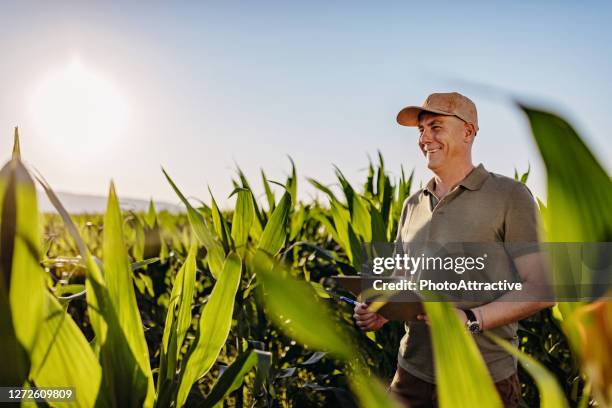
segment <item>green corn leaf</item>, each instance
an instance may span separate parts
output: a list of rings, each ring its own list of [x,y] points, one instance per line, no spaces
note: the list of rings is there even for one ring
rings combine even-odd
[[[142,260],[143,261],[134,262],[130,264],[130,268],[132,272],[137,271],[140,269],[144,269],[145,268],[149,265],[157,262],[161,259],[158,257],[153,257],[155,258],[150,258]]]
[[[218,403],[222,402],[226,396],[239,387],[243,382],[245,376],[257,363],[258,358],[255,350],[249,350],[249,351],[238,356],[234,362],[226,369],[218,380],[214,385],[211,391],[206,398],[202,405],[203,408],[213,407]]]
[[[268,211],[270,215],[273,211],[276,203],[274,194],[271,189],[270,184],[267,179],[267,178],[263,169],[261,169],[261,171],[262,183],[263,183],[266,196],[268,203]]]
[[[337,232],[338,242],[345,252],[354,269],[359,270],[363,260],[362,243],[355,233],[352,222],[351,222],[349,210],[343,207],[342,204],[335,200],[331,200],[331,211],[334,222],[334,225]]]
[[[2,319],[8,319],[7,300],[12,314],[12,323],[6,324],[12,326],[17,339],[23,349],[30,352],[34,345],[39,325],[43,317],[44,291],[46,287],[44,274],[39,265],[40,253],[40,238],[41,234],[35,186],[33,181],[20,159],[19,136],[16,127],[13,157],[0,171],[0,206],[1,210],[0,221],[0,277],[3,281],[3,297],[8,296],[4,301]],[[8,333],[13,332],[9,328]]]
[[[255,241],[259,241],[261,238],[263,231],[263,229],[261,221],[256,217],[252,225],[251,229],[250,234]]]
[[[143,294],[146,292],[151,298],[155,298],[155,294],[153,284],[151,277],[143,273],[138,272],[137,276],[133,276],[135,285],[138,287],[139,291]]]
[[[95,355],[83,334],[70,315],[66,313],[56,299],[49,293],[45,291],[45,317],[42,324],[38,327],[39,335],[34,349],[32,353],[32,369],[30,375],[38,387],[63,387],[70,386],[75,388],[75,405],[86,407],[104,407],[111,406],[102,381],[102,369]]]
[[[288,157],[291,163],[291,175],[289,176],[285,185],[287,190],[291,195],[291,202],[296,206],[298,202],[297,197],[297,174],[295,164],[292,158],[289,155]]]
[[[356,234],[365,242],[372,242],[372,235],[371,216],[366,206],[366,202],[357,194],[353,194],[353,201],[351,217],[351,224]]]
[[[381,215],[377,208],[372,205],[370,209],[371,227],[371,232],[372,236],[370,242],[377,243],[388,242],[389,240],[387,235],[387,231],[383,220]]]
[[[351,262],[352,262],[352,254],[350,250],[350,246],[348,230],[349,225],[350,221],[350,213],[341,203],[336,200],[331,200],[330,204],[331,206],[330,210],[334,223],[334,227],[337,233],[338,239],[338,243],[345,251]]]
[[[534,138],[546,167],[548,184],[548,206],[546,222],[549,242],[608,242],[612,240],[612,181],[607,173],[570,124],[559,116],[520,104],[521,109],[525,112],[529,120]]]
[[[311,178],[307,178],[307,179],[313,186],[327,195],[330,200],[338,200],[334,193],[331,190],[331,189],[318,182],[317,180]]]
[[[211,218],[211,209],[207,204],[202,201],[198,199],[194,199],[199,202],[200,206],[199,205],[196,209],[202,216],[206,221],[210,216]]]
[[[89,317],[96,336],[92,345],[98,355],[102,366],[103,380],[112,405],[133,406],[151,406],[151,404],[144,404],[150,384],[148,378],[141,369],[120,325],[118,316],[110,301],[110,297],[102,272],[100,268],[102,264],[97,262],[90,253],[72,219],[49,185],[40,175],[37,179],[64,222],[67,230],[75,243],[83,260],[86,270],[86,295]]]
[[[211,210],[211,214],[213,222],[213,225],[217,234],[220,238],[225,250],[225,251],[229,251],[231,247],[232,249],[234,244],[230,237],[229,229],[226,222],[225,218],[219,208],[209,187],[209,192],[211,196],[212,205]]]
[[[259,244],[258,248],[265,251],[273,256],[278,253],[286,241],[287,233],[286,228],[291,208],[291,196],[287,191],[281,199],[264,228]]]
[[[15,127],[13,157],[0,171],[0,330],[0,347],[3,362],[0,366],[0,383],[4,386],[23,386],[30,368],[29,352],[33,349],[44,312],[44,294],[46,290],[43,273],[39,265],[39,241],[40,237],[36,191],[32,180],[20,159],[19,136]]]
[[[353,210],[353,196],[356,194],[353,188],[349,182],[338,167],[334,165],[336,176],[341,186],[345,196],[346,203],[350,213],[352,214]]]
[[[157,397],[155,403],[155,407],[163,407],[170,406],[176,395],[178,385],[176,381],[177,372],[175,356],[180,353],[180,349],[177,343],[177,339],[176,335],[170,335],[167,346],[162,345],[160,352],[160,362],[157,380]],[[176,333],[177,329],[177,320],[175,318],[170,322],[166,321],[166,325],[164,328],[164,334],[167,329],[169,333]]]
[[[222,245],[217,241],[200,213],[194,209],[186,198],[163,168],[161,169],[168,181],[187,209],[189,222],[197,238],[206,248],[208,252],[208,261],[211,272],[217,280],[223,268],[224,251]]]
[[[384,386],[379,380],[369,375],[366,375],[363,369],[359,370],[354,370],[349,374],[350,385],[359,402],[359,407],[364,408],[390,408],[392,407],[399,408],[399,404],[393,399]]]
[[[387,178],[385,174],[384,162],[382,154],[379,149],[377,153],[378,159],[377,175],[376,180],[377,193],[379,197],[379,201],[382,202],[384,193],[386,180]]]
[[[272,321],[289,336],[302,343],[315,349],[328,351],[337,357],[344,359],[349,359],[355,355],[349,337],[343,327],[338,325],[331,319],[328,309],[319,301],[315,291],[308,283],[292,278],[283,267],[272,259],[265,253],[258,251],[254,259],[254,269],[264,286],[259,286],[260,299],[265,303],[267,314]]]
[[[547,209],[542,213],[547,242],[612,242],[612,182],[606,171],[570,124],[562,118],[554,114],[518,103],[520,107],[528,117],[533,135],[545,165],[547,174]],[[559,266],[565,263],[558,259],[553,262],[553,272],[561,282],[568,282],[575,278],[574,272]],[[558,306],[566,318],[581,306],[579,302],[562,302]],[[580,349],[579,345],[574,344],[574,348]]]
[[[216,283],[206,305],[203,308],[199,322],[197,336],[186,358],[186,362],[182,371],[177,399],[177,406],[183,405],[193,384],[208,372],[216,360],[226,340],[230,330],[235,298],[241,276],[242,262],[240,257],[235,252],[231,252],[227,257],[224,264],[223,271]]]
[[[158,222],[156,210],[152,199],[151,198],[148,211],[144,217],[143,230],[144,236],[143,259],[148,259],[156,257],[159,257],[162,250],[162,243],[161,229]]]
[[[302,229],[307,219],[307,208],[302,204],[300,204],[299,208],[294,214],[291,218],[290,223],[291,224],[290,229],[289,240],[292,241],[295,239]]]
[[[257,357],[257,362],[256,373],[253,386],[254,394],[257,398],[265,398],[266,386],[265,388],[267,382],[269,385],[272,363],[272,354],[273,353],[259,350],[255,350]]]
[[[340,237],[335,227],[333,220],[323,211],[318,209],[312,213],[312,218],[318,221],[324,226],[327,233],[331,235],[333,240],[338,243],[340,243]]]
[[[349,245],[350,259],[352,260],[352,264],[356,271],[360,271],[363,260],[364,262],[365,255],[363,251],[362,240],[361,242],[355,233],[351,224],[347,226],[348,239]]]
[[[40,236],[36,195],[33,181],[20,160],[19,138],[16,128],[13,158],[0,172],[1,221],[0,246],[0,320],[3,328],[0,342],[3,356],[0,378],[2,385],[22,385],[27,374],[39,386],[63,386],[70,385],[80,389],[76,401],[84,406],[93,406],[97,399],[98,406],[109,406],[104,393],[100,392],[102,374],[101,369],[87,341],[70,316],[62,308],[58,302],[46,289],[43,271],[39,264],[39,242]],[[13,313],[9,309],[9,296]],[[80,364],[72,364],[78,360]]]
[[[539,391],[540,397],[540,408],[559,408],[568,407],[567,400],[554,375],[550,372],[541,364],[536,360],[527,354],[518,350],[516,347],[492,333],[487,333],[487,335],[507,352],[515,356],[525,369],[535,381]]]
[[[36,179],[42,187],[50,201],[61,217],[69,234],[74,242],[83,260],[84,265],[87,272],[87,278],[86,283],[88,308],[91,312],[89,316],[92,326],[96,334],[95,345],[99,353],[99,346],[106,341],[106,336],[107,326],[106,321],[102,318],[104,302],[103,296],[106,290],[101,271],[99,266],[95,261],[80,234],[74,222],[64,207],[51,187],[42,176],[37,175]]]
[[[528,164],[528,168],[526,172],[521,175],[520,180],[523,184],[527,182],[530,172],[530,164]]]
[[[157,216],[154,204],[152,197],[149,202],[149,205],[148,210],[145,216],[145,221],[148,227],[150,228],[154,228],[154,227],[157,223]]]
[[[252,194],[250,190],[237,190],[237,199],[232,222],[231,235],[234,241],[236,248],[244,251],[249,235],[254,218],[254,210]]]
[[[253,199],[253,205],[256,218],[259,222],[259,226],[263,226],[265,223],[265,217],[262,210],[260,210],[256,200]],[[241,183],[241,187],[245,189],[252,190],[248,181],[245,175],[241,169],[237,166],[237,170]],[[236,182],[235,189],[239,187]]]
[[[484,361],[474,341],[460,321],[454,309],[448,302],[424,302],[425,308],[431,323],[431,333],[439,403],[441,408],[451,407],[456,408],[464,407],[469,408],[478,406],[489,407],[501,407],[502,403],[492,381]],[[461,375],[465,370],[469,366],[469,374]]]
[[[3,354],[3,363],[0,367],[0,382],[1,386],[13,386],[17,385],[21,386],[26,382],[30,368],[30,359],[27,351],[19,341],[15,332],[9,300],[9,296],[2,278],[0,285],[0,327],[1,331],[0,340],[0,348]]]
[[[174,390],[174,378],[176,373],[180,351],[191,322],[191,309],[193,302],[195,290],[197,244],[192,242],[188,255],[176,276],[172,290],[165,322],[160,353],[160,367],[157,385],[158,395],[158,404],[167,405]]]
[[[374,186],[373,182],[374,176],[374,169],[371,158],[368,154],[368,173],[365,184],[364,185],[364,195],[368,196],[370,198],[374,196]]]
[[[84,284],[67,284],[65,285],[59,285],[54,288],[54,294],[61,302],[68,299],[75,298],[79,297],[85,294],[86,290]]]
[[[547,207],[545,203],[543,202],[538,198],[536,198],[539,210],[542,216],[545,218],[547,217],[546,210],[547,212]]]
[[[178,272],[173,286],[162,338],[162,353],[167,356],[168,379],[172,378],[175,372],[180,350],[191,321],[191,308],[193,301],[195,290],[197,245],[194,241],[191,246],[187,257]],[[169,345],[171,336],[176,337],[175,341],[177,346],[174,355],[169,354]],[[171,330],[175,321],[176,321],[175,329]]]
[[[350,269],[350,265],[343,263],[335,254],[335,252],[327,250],[310,242],[304,241],[298,241],[291,245],[285,252],[285,255],[291,249],[298,247],[302,247],[309,250],[318,256],[328,261],[331,261],[337,264],[342,264]],[[284,256],[281,260],[285,261]]]
[[[251,189],[249,182],[241,168],[238,166],[237,165],[236,170],[237,172],[241,183],[241,187],[245,189]]]
[[[391,184],[391,182],[388,176],[384,175],[383,190],[381,194],[381,204],[380,211],[383,219],[388,219],[394,195],[394,188]]]
[[[177,330],[176,334],[177,338],[177,343],[179,350],[182,345],[191,323],[191,309],[195,292],[196,272],[196,267],[197,243],[193,243],[191,247],[184,265],[183,270],[180,294],[180,301],[177,305]]]
[[[104,218],[104,229],[103,244],[105,281],[107,285],[110,302],[117,314],[119,325],[125,334],[125,338],[148,382],[145,405],[152,405],[154,397],[154,387],[149,360],[149,354],[142,323],[135,296],[131,270],[122,228],[123,219],[113,183],[111,183],[107,208]]]
[[[145,234],[144,227],[141,222],[138,216],[134,214],[133,227],[134,239],[134,243],[132,247],[132,256],[135,261],[141,261],[144,259],[145,241]]]
[[[400,210],[401,212],[401,207],[406,198],[410,196],[411,189],[414,177],[414,168],[411,173],[407,180],[405,177],[403,166],[401,168],[401,176],[398,191],[397,201],[400,205]]]
[[[412,185],[414,177],[414,168],[407,180],[405,176],[403,166],[401,168],[401,176],[397,188],[397,200],[392,202],[389,217],[386,219],[387,237],[391,237],[395,236],[396,229],[400,219],[404,202],[410,195]]]

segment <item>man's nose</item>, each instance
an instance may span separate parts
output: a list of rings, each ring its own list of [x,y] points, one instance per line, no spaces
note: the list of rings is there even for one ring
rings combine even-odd
[[[429,132],[425,129],[420,133],[419,140],[419,144],[424,144],[432,142],[431,136],[430,136]]]

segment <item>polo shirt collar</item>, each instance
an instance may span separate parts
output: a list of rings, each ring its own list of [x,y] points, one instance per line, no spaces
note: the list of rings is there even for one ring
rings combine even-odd
[[[430,194],[435,196],[434,192],[435,188],[435,178],[432,178],[427,184],[424,189],[423,191],[426,195]]]
[[[471,190],[476,190],[480,189],[488,177],[489,175],[488,171],[484,167],[482,163],[481,163],[470,172],[459,184],[465,188]]]
[[[470,172],[459,184],[461,186],[469,190],[476,190],[480,189],[490,174],[488,172],[484,167],[482,163],[481,163]],[[435,196],[434,192],[435,188],[435,178],[432,178],[427,184],[424,189],[424,194],[431,194]]]

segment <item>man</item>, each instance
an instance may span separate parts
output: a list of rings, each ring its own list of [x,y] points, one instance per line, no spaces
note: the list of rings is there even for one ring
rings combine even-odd
[[[478,128],[476,105],[469,99],[458,93],[434,93],[428,97],[422,106],[409,106],[399,112],[397,120],[400,125],[418,127],[419,133],[418,146],[434,176],[428,184],[405,201],[400,220],[396,241],[406,243],[425,242],[516,243],[517,249],[510,246],[503,253],[505,263],[512,266],[504,270],[503,262],[494,269],[510,277],[512,272],[518,272],[523,285],[522,294],[535,293],[538,283],[542,283],[545,266],[537,249],[538,235],[537,207],[532,195],[523,184],[512,179],[488,172],[482,165],[473,166],[471,151]],[[518,301],[506,293],[497,299],[470,309],[456,309],[458,316],[473,335],[486,363],[504,405],[510,407],[517,406],[520,392],[515,359],[481,333],[486,329],[517,344],[517,321],[553,304],[546,301]],[[400,344],[397,371],[389,390],[400,401],[413,408],[436,406],[435,374],[427,316],[421,315],[417,322],[406,322],[406,334]],[[361,304],[354,309],[356,323],[363,330],[377,330],[387,322],[383,317],[368,310],[367,305]]]

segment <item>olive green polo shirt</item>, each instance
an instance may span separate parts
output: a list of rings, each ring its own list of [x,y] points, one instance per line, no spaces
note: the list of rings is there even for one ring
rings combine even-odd
[[[402,210],[396,241],[409,244],[420,243],[503,243],[501,252],[491,257],[499,260],[499,266],[490,269],[495,271],[495,279],[517,278],[512,259],[534,250],[538,241],[538,211],[534,198],[525,185],[510,178],[488,172],[481,163],[439,201],[433,193],[435,185],[434,179],[406,200]],[[398,365],[411,374],[425,381],[435,383],[434,366],[429,328],[425,322],[406,322],[406,333],[401,342],[398,358]],[[516,371],[516,360],[485,336],[476,334],[474,338],[495,382],[505,379]],[[517,322],[490,330],[495,334],[517,345]],[[510,242],[522,243],[516,247],[512,246],[504,250],[504,244]],[[484,300],[468,306],[473,307],[491,300]],[[531,242],[536,244],[530,246],[524,245]]]

